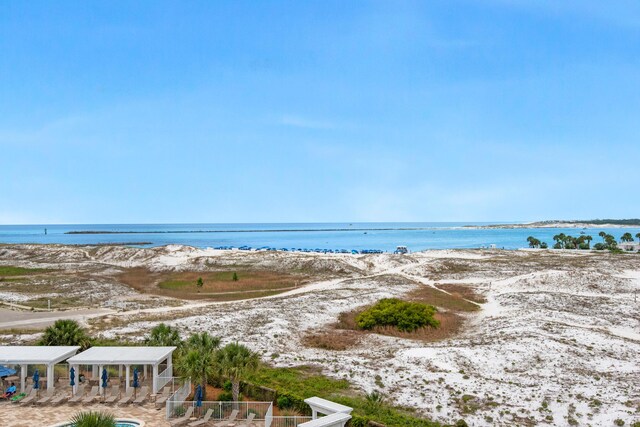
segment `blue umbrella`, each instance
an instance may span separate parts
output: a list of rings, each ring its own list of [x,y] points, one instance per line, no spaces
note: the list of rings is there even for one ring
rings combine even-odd
[[[138,369],[136,368],[135,368],[133,374],[133,386],[134,388],[138,388],[139,386]]]
[[[36,369],[33,376],[33,381],[34,385],[33,388],[35,389],[39,389],[39,382],[40,376],[39,378],[39,373],[38,369]]]
[[[199,384],[196,389],[196,391],[195,393],[197,401],[196,402],[196,407],[200,407],[202,406],[202,402],[203,394],[201,385]]]
[[[72,367],[70,370],[70,385],[71,387],[75,386],[75,368]]]
[[[107,388],[108,386],[107,381],[108,383],[108,374],[106,368],[103,368],[101,379],[102,379],[102,388]]]
[[[16,373],[16,370],[4,366],[0,366],[0,377],[4,377],[8,376],[13,375]]]

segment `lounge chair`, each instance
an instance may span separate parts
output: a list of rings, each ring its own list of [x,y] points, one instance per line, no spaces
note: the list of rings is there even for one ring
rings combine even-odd
[[[73,397],[69,398],[68,403],[72,404],[80,402],[82,400],[85,390],[85,385],[79,385],[77,391]]]
[[[96,399],[100,397],[99,393],[101,388],[97,386],[93,386],[88,394],[82,399],[82,403],[86,404],[91,403]]]
[[[228,419],[222,421],[214,424],[215,427],[222,427],[226,426],[230,423],[233,423],[237,417],[239,412],[238,410],[233,410],[230,415]]]
[[[253,421],[256,415],[253,411],[252,413],[250,413],[246,420],[244,420],[240,425],[239,423],[238,427],[249,427],[253,425]]]
[[[19,401],[22,404],[27,404],[31,403],[37,399],[37,397],[38,389],[36,389],[32,388],[29,394],[25,397]]]
[[[69,393],[63,392],[61,393],[60,393],[54,397],[53,397],[49,403],[52,405],[57,405],[62,403],[71,398],[71,394]]]
[[[190,406],[182,417],[176,419],[169,422],[170,426],[174,427],[179,426],[180,426],[187,423],[191,417],[194,411],[194,407]]]
[[[107,397],[105,397],[104,402],[105,404],[109,404],[114,403],[120,398],[120,390],[119,386],[112,386],[111,389],[111,395]]]
[[[133,393],[134,389],[132,388],[129,389],[129,390],[125,392],[125,396],[121,398],[118,402],[118,404],[125,404],[130,403],[133,399]]]
[[[171,395],[171,387],[164,387],[161,394],[156,396],[155,403],[156,407],[165,404],[165,403]]]
[[[38,404],[43,404],[49,402],[55,395],[55,390],[51,389],[49,389],[44,392],[36,402]]]
[[[190,423],[187,425],[191,427],[200,426],[206,424],[214,413],[214,409],[208,409],[208,410],[202,419]]]
[[[149,389],[147,386],[143,386],[138,394],[136,399],[132,402],[136,404],[141,404],[145,402],[149,396]]]

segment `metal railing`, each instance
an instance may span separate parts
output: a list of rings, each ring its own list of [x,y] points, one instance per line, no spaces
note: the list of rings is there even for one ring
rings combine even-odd
[[[155,390],[160,390],[168,383],[173,379],[172,369],[171,367],[167,367],[162,373],[158,374],[158,378],[154,378],[155,386]]]
[[[213,410],[210,420],[217,421],[228,419],[234,411],[238,411],[235,420],[240,421],[245,420],[249,417],[251,413],[255,414],[253,419],[257,421],[265,421],[272,408],[273,402],[238,402],[216,401],[202,401],[201,406],[197,406],[197,401],[173,400],[167,400],[167,419],[174,418],[178,418],[184,414],[189,407],[194,407],[193,415],[197,417],[203,417],[210,409]],[[188,392],[185,397],[189,394]]]
[[[306,416],[271,416],[269,420],[265,420],[265,427],[296,427],[301,424],[312,420],[312,417]]]
[[[185,408],[184,404],[186,398],[190,395],[191,391],[191,378],[186,378],[183,385],[175,391],[173,395],[166,401],[166,418],[168,419],[175,415],[179,416],[180,408]]]

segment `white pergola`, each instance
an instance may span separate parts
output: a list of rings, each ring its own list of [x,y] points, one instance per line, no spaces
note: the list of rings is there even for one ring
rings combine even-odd
[[[20,381],[21,391],[24,391],[28,365],[47,365],[47,370],[46,374],[47,382],[47,389],[54,389],[54,366],[66,360],[77,353],[80,348],[79,346],[0,346],[0,364],[13,366],[20,365]]]
[[[148,365],[152,366],[153,392],[154,394],[173,378],[172,354],[176,349],[176,347],[162,347],[140,346],[138,347],[92,347],[87,350],[68,359],[67,363],[77,371],[78,365],[93,365],[92,376],[97,379],[104,366],[112,366],[116,365],[120,367],[124,366],[126,370],[125,378],[126,390],[130,388],[130,366],[143,365],[145,370]],[[166,361],[167,368],[161,373],[158,372],[159,366],[163,361]]]

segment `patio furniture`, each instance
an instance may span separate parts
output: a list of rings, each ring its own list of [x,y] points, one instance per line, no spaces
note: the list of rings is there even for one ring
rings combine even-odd
[[[215,427],[225,427],[234,422],[237,417],[239,413],[239,411],[237,410],[233,410],[228,419],[222,421],[214,424]]]
[[[131,402],[133,398],[133,392],[134,390],[132,388],[125,392],[125,396],[121,398],[118,402],[118,404],[126,404]]]
[[[99,392],[100,388],[97,386],[93,386],[88,394],[82,399],[82,403],[92,403],[95,399],[99,398]]]
[[[250,413],[247,419],[237,426],[240,427],[249,427],[253,425],[253,421],[256,415],[253,411],[252,413]]]
[[[135,404],[141,404],[145,402],[149,396],[149,387],[145,386],[144,386],[142,387],[141,387],[140,391],[137,397],[133,402]]]
[[[43,404],[49,402],[55,395],[55,391],[52,389],[47,389],[43,394],[35,403],[39,404]]]
[[[80,402],[83,398],[84,393],[85,389],[85,385],[79,385],[77,389],[77,391],[75,395],[68,400],[68,403],[72,404]]]
[[[72,397],[69,393],[62,392],[57,395],[51,399],[50,404],[53,405],[57,405],[62,403]]]
[[[187,423],[190,419],[192,415],[194,410],[194,406],[190,406],[187,410],[183,416],[177,419],[170,421],[169,424],[173,427],[180,426]]]
[[[210,419],[214,412],[214,410],[212,409],[208,409],[208,410],[202,419],[189,423],[188,426],[193,427],[202,425],[208,423],[209,419]]]
[[[38,389],[32,388],[29,394],[18,402],[21,404],[28,404],[34,401],[37,397]]]
[[[157,396],[156,395],[155,404],[157,408],[160,405],[164,405],[165,403],[171,395],[171,388],[169,387],[164,387],[161,394]]]
[[[105,404],[109,404],[114,403],[120,398],[120,390],[119,386],[111,386],[111,395],[107,397],[105,397],[104,402]]]

